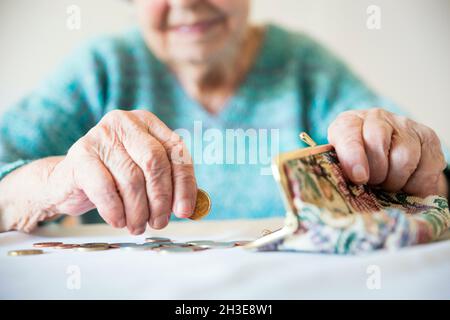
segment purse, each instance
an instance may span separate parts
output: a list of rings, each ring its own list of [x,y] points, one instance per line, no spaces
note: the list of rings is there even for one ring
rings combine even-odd
[[[310,146],[307,148],[281,154],[275,158],[272,167],[273,175],[279,185],[286,210],[285,224],[283,228],[262,237],[247,245],[247,248],[255,248],[261,251],[291,251],[345,254],[357,254],[385,248],[392,249],[430,242],[436,239],[450,227],[450,215],[447,198],[435,195],[422,199],[402,193],[392,193],[366,185],[356,185],[346,179],[340,165],[336,152],[331,145],[318,146],[306,133],[301,133],[300,138]]]

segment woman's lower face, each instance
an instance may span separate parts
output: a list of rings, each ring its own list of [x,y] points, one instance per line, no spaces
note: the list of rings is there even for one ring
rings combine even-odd
[[[202,64],[218,60],[228,52],[236,50],[244,36],[247,28],[249,7],[249,0],[183,0],[179,1],[165,0],[136,0],[135,3],[142,32],[150,49],[163,61],[168,61],[179,63]]]

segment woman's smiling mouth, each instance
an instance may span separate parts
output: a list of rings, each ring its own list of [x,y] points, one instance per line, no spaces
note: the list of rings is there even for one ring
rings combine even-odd
[[[208,32],[224,22],[224,17],[220,17],[196,22],[187,24],[180,24],[170,27],[169,25],[168,31],[179,34],[186,35],[190,35],[196,37],[201,37],[208,33]]]

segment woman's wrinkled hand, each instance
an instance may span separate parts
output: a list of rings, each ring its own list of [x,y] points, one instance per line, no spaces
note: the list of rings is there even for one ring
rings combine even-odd
[[[79,215],[95,208],[107,223],[118,228],[127,227],[132,234],[142,234],[145,230],[147,222],[152,228],[161,229],[168,224],[171,212],[182,218],[190,216],[194,211],[197,189],[191,157],[180,137],[172,131],[152,113],[141,110],[127,111],[115,110],[106,114],[100,122],[72,146],[63,160],[54,167],[48,179],[50,203],[53,211],[74,215]]]
[[[336,151],[344,172],[351,181],[357,184],[368,184],[378,186],[390,192],[404,191],[409,194],[424,197],[430,195],[437,194],[447,197],[448,187],[443,171],[447,167],[439,138],[432,129],[402,116],[378,108],[361,111],[347,111],[341,114],[337,118],[330,126],[328,132],[328,140],[334,147]]]

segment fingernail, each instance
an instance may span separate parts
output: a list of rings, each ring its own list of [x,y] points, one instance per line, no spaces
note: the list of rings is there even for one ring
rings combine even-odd
[[[117,224],[118,228],[124,228],[126,225],[126,220],[123,218],[119,220]]]
[[[355,182],[362,183],[366,182],[368,178],[368,175],[364,167],[363,166],[358,164],[359,165],[355,165],[352,170],[353,180],[354,178]]]
[[[145,232],[145,227],[143,228],[139,228],[134,230],[133,234],[138,235],[139,235]]]
[[[192,212],[192,206],[190,201],[184,199],[179,201],[178,202],[176,208],[176,213],[179,215],[187,216],[191,214]]]
[[[168,217],[167,215],[163,215],[155,218],[152,224],[153,228],[158,229],[160,229],[164,227],[168,224]]]

